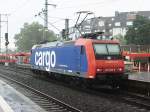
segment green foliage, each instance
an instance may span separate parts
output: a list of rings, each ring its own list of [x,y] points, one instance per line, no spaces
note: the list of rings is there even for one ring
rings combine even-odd
[[[33,22],[32,24],[25,23],[23,29],[22,27],[20,33],[16,34],[14,38],[15,40],[15,44],[17,48],[18,51],[30,51],[30,49],[31,49],[33,45],[40,43],[42,40],[43,42],[43,35],[44,27],[38,23],[37,22]],[[47,31],[47,39],[45,40],[52,41],[56,40],[56,35],[51,31]]]
[[[128,30],[125,37],[127,41],[127,44],[131,44],[142,45],[150,45],[150,20],[148,18],[141,16],[137,16],[136,20],[133,22],[133,26],[128,28]]]
[[[119,40],[120,44],[122,45],[126,45],[126,42],[127,44],[125,37],[124,39],[123,35],[119,34],[117,35],[116,35],[112,38]]]

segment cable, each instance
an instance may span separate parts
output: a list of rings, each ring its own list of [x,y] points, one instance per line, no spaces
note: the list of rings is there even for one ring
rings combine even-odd
[[[86,3],[86,4],[81,4],[79,5],[77,4],[78,5],[77,7],[82,7],[82,6],[94,6],[94,5],[99,5],[99,4],[104,5],[106,2],[109,2],[109,3],[114,2],[113,0],[108,0],[108,1],[95,2],[95,3]],[[69,7],[56,8],[56,10],[60,10],[61,9],[62,10],[62,9],[68,9],[68,8],[76,8],[72,6],[69,6]],[[115,1],[116,2],[116,1]],[[75,6],[75,5],[74,5]]]
[[[47,17],[57,19],[61,20],[65,20],[65,18],[55,17],[49,16]]]
[[[47,23],[50,25],[58,31],[60,32],[61,30],[54,25],[50,22]],[[44,20],[44,18],[40,15],[38,15],[38,16]]]
[[[29,3],[30,0],[25,0],[19,7],[10,13],[12,16],[12,14],[17,12],[18,11]],[[20,0],[19,1],[20,3]],[[18,9],[19,9],[19,10],[18,10]]]
[[[58,20],[52,23],[53,24],[57,23],[63,20]]]

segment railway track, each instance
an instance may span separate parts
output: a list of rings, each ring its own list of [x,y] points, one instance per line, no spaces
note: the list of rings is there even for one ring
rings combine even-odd
[[[22,83],[18,81],[8,77],[5,75],[0,74],[0,77],[4,78],[8,83],[22,93],[26,96],[28,97],[44,109],[49,112],[82,112],[82,111],[65,103],[65,102],[59,100],[53,97],[39,91]]]
[[[140,109],[143,109],[150,110],[150,97],[138,94],[127,92],[129,91],[123,91],[121,90],[113,92],[115,91],[110,91],[108,90],[107,92],[106,88],[103,92],[103,90],[98,90],[98,92],[96,88],[96,90],[93,89],[92,91],[86,90],[88,93],[95,95],[103,96],[109,98],[116,99],[122,102],[126,102],[124,103],[129,104],[136,107]],[[21,70],[17,71],[20,73],[26,73],[23,71],[19,71]],[[10,70],[15,71],[14,69],[10,69]],[[29,75],[28,73],[25,74]],[[66,112],[65,110],[64,112]]]
[[[122,93],[121,98],[121,100],[125,101],[127,103],[132,105],[136,105],[137,107],[142,108],[149,110],[150,110],[150,97],[147,96],[134,93],[131,93],[126,91],[124,92],[120,92]]]
[[[135,107],[139,109],[143,109],[150,110],[150,97],[148,96],[147,96],[140,94],[127,91],[119,89],[117,90],[109,90],[106,89],[102,90],[97,90],[100,91],[101,95],[103,95],[111,99],[118,100],[119,102],[123,102],[127,104]],[[93,92],[97,95],[98,95],[98,92],[97,91]]]

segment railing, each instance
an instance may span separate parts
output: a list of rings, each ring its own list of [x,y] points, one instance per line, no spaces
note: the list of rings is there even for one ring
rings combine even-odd
[[[122,45],[121,47],[123,51],[126,51],[132,53],[130,52],[135,53],[150,53],[150,45]]]

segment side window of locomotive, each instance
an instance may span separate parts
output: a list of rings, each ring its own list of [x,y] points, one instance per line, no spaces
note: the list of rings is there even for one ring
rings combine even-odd
[[[85,53],[85,49],[84,46],[81,46],[80,54],[84,54]]]

